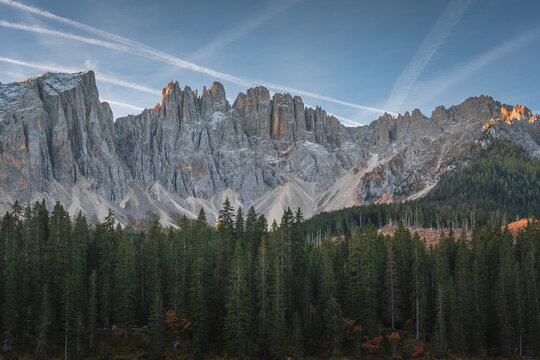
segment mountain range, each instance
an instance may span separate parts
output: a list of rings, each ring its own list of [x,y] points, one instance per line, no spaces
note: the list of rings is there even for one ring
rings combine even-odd
[[[272,94],[264,87],[251,88],[237,96],[232,105],[227,99],[223,85],[217,82],[200,94],[186,86],[182,90],[178,82],[169,82],[163,90],[161,103],[139,114],[115,119],[108,103],[100,101],[94,73],[88,71],[73,74],[47,73],[19,82],[0,85],[0,211],[5,212],[16,199],[24,203],[44,200],[49,207],[59,200],[73,216],[80,211],[93,222],[102,221],[111,208],[120,223],[133,225],[150,214],[158,216],[163,225],[174,225],[178,216],[195,217],[203,207],[209,222],[214,223],[222,203],[228,197],[233,206],[253,207],[271,220],[278,219],[286,207],[300,208],[306,217],[322,212],[363,204],[412,200],[427,194],[444,174],[462,167],[473,159],[478,150],[499,138],[521,146],[530,155],[540,159],[540,117],[521,105],[504,105],[488,96],[470,97],[460,104],[449,108],[438,106],[429,117],[416,110],[395,116],[386,113],[366,126],[346,127],[320,107],[306,107],[300,97],[287,94]]]

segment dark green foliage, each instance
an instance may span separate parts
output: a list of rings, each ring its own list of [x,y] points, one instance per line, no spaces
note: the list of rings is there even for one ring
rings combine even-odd
[[[475,225],[493,224],[510,222],[517,218],[524,218],[540,214],[540,160],[528,156],[521,147],[497,140],[489,148],[477,150],[474,160],[460,170],[446,174],[436,186],[424,197],[414,201],[391,204],[375,204],[344,209],[329,213],[322,213],[306,221],[306,229],[309,236],[315,239],[319,234],[328,235],[344,235],[347,231],[352,233],[357,226],[364,229],[369,222],[377,226],[394,225],[401,219],[406,226],[428,227],[457,227],[471,231]]]
[[[116,265],[113,276],[114,284],[113,292],[116,305],[114,308],[114,314],[117,325],[124,327],[124,336],[127,338],[129,326],[134,323],[136,287],[136,266],[135,249],[133,244],[126,234],[122,234],[116,252]]]
[[[529,157],[521,147],[507,143],[498,141],[493,143],[487,150],[481,152],[477,158],[467,166],[443,178],[436,187],[418,202],[425,204],[444,204],[453,208],[471,211],[477,209],[505,212],[512,216],[518,215],[523,217],[540,213],[540,165],[539,160]]]
[[[236,213],[226,200],[217,229],[208,225],[203,210],[195,221],[184,217],[177,220],[178,228],[163,228],[157,219],[148,219],[144,230],[120,229],[111,212],[102,223],[90,229],[81,213],[72,220],[59,203],[49,215],[43,203],[22,209],[17,203],[2,219],[0,226],[0,311],[2,347],[7,357],[64,358],[106,357],[111,349],[143,334],[145,350],[154,358],[175,357],[181,353],[188,358],[213,358],[221,356],[275,358],[363,355],[365,339],[387,334],[392,326],[401,333],[413,333],[433,353],[443,356],[448,354],[490,356],[538,356],[540,328],[540,222],[531,222],[515,236],[494,223],[476,225],[470,237],[465,233],[442,235],[438,244],[428,247],[418,234],[412,234],[405,224],[411,216],[397,217],[395,233],[384,237],[368,219],[365,225],[338,237],[310,236],[300,211],[285,210],[279,225],[274,221],[268,232],[266,218],[249,208],[246,218],[240,208]],[[171,344],[180,342],[180,347],[175,349]],[[115,329],[123,331],[123,339]]]
[[[249,306],[249,297],[245,256],[240,244],[238,244],[231,265],[229,290],[226,302],[226,312],[224,322],[224,337],[227,353],[239,357],[243,357],[248,354],[250,317]]]

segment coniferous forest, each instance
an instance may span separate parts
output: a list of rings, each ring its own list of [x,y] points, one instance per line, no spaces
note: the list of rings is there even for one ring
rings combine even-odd
[[[380,228],[388,224],[397,224],[400,219],[407,226],[430,228],[458,228],[470,231],[477,225],[495,224],[496,223],[505,224],[521,218],[526,218],[540,215],[540,160],[527,155],[522,147],[498,140],[485,149],[476,149],[477,154],[469,164],[456,171],[446,174],[426,196],[412,201],[386,204],[373,204],[343,209],[328,213],[324,212],[306,221],[306,226],[309,236],[316,237],[344,234],[348,231],[352,233],[357,226],[365,229],[368,221]]]
[[[142,230],[121,229],[110,212],[104,222],[90,228],[82,215],[72,219],[59,203],[50,213],[40,202],[24,208],[17,203],[2,219],[0,230],[0,292],[2,352],[5,358],[65,359],[90,358],[213,358],[218,357],[282,359],[286,358],[346,356],[350,358],[426,358],[469,355],[488,356],[538,356],[540,352],[540,224],[532,221],[516,235],[496,224],[476,225],[469,240],[464,232],[443,234],[437,246],[427,246],[417,234],[413,234],[400,222],[392,236],[382,236],[371,223],[341,237],[313,240],[308,236],[301,211],[285,210],[280,222],[268,225],[266,219],[251,208],[245,215],[242,209],[233,210],[227,199],[221,209],[216,227],[208,226],[203,210],[196,221],[180,217],[177,229],[162,228],[157,220],[150,218]]]

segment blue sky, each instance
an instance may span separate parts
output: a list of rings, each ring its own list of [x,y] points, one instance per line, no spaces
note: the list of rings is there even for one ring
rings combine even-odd
[[[160,101],[160,91],[169,80],[200,90],[216,79],[225,85],[228,98],[234,101],[238,92],[260,83],[273,91],[301,95],[307,105],[319,105],[340,118],[348,125],[369,123],[384,112],[400,113],[417,108],[428,116],[436,105],[452,106],[469,97],[484,94],[508,104],[523,104],[536,112],[540,112],[540,21],[540,1],[497,0],[351,1],[272,0],[268,1],[236,1],[46,0],[0,0],[0,82],[18,81],[48,70],[65,71],[92,69],[96,71],[101,98],[110,102],[116,117],[141,112],[139,108],[152,107]]]

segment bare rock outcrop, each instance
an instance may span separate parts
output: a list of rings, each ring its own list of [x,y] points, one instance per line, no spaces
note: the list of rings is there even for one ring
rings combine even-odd
[[[323,109],[306,107],[300,97],[287,94],[271,94],[265,87],[256,87],[239,94],[231,106],[227,100],[224,86],[216,81],[199,94],[187,86],[182,89],[177,82],[169,82],[163,90],[161,102],[153,108],[114,121],[109,105],[100,102],[93,72],[73,74],[44,74],[18,83],[0,84],[0,190],[4,195],[0,208],[5,211],[13,200],[31,201],[44,197],[49,204],[59,199],[73,213],[80,211],[94,220],[102,220],[110,207],[123,224],[135,222],[152,213],[159,216],[163,224],[173,224],[178,215],[195,216],[201,207],[205,209],[210,222],[214,221],[222,201],[228,196],[235,206],[253,206],[273,219],[280,216],[282,208],[300,206],[306,216],[353,205],[404,200],[421,196],[429,191],[444,173],[461,167],[473,158],[476,150],[499,138],[521,145],[532,155],[540,158],[540,118],[525,107],[503,105],[488,96],[473,97],[451,108],[437,107],[429,117],[416,110],[395,116],[385,114],[366,126],[346,127]]]

